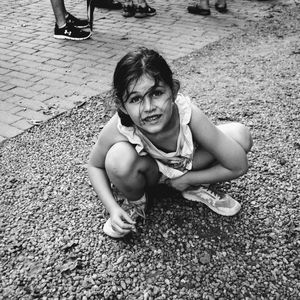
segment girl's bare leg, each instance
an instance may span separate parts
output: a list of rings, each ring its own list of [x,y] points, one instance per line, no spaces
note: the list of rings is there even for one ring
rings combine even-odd
[[[249,129],[241,123],[230,123],[226,124],[222,124],[217,126],[222,132],[237,142],[243,148],[246,153],[249,152],[253,144],[252,138]],[[205,150],[201,148],[197,148],[193,160],[193,169],[199,170],[204,169],[208,167],[216,161],[213,156]]]
[[[144,194],[146,188],[155,184],[159,178],[159,174],[158,167],[154,159],[148,156],[139,156],[132,145],[127,142],[118,142],[110,148],[107,154],[105,164],[106,171],[109,178],[112,183],[126,196],[128,200],[133,201],[141,198]]]

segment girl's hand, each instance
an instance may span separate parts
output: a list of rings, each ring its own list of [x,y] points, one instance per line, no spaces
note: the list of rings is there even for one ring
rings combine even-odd
[[[126,211],[125,211],[120,207],[117,209],[116,209],[112,212],[110,214],[111,223],[114,230],[122,234],[127,234],[131,231],[135,231],[135,223],[130,217]]]
[[[192,186],[188,183],[186,174],[185,174],[181,176],[176,178],[170,179],[168,179],[166,183],[173,188],[179,191],[183,191]]]

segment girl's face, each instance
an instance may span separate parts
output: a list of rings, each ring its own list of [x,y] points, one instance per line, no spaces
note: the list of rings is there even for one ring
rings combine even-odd
[[[151,77],[147,75],[142,75],[138,80],[130,84],[128,90],[128,94],[124,102],[125,113],[129,115],[136,126],[146,133],[153,134],[163,131],[168,125],[172,117],[174,111],[173,92],[170,87],[161,81],[157,84],[155,84],[155,80]]]

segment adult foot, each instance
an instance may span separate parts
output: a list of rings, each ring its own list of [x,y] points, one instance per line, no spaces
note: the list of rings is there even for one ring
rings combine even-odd
[[[227,5],[226,1],[220,1],[222,0],[218,1],[215,4],[215,8],[218,12],[222,13],[226,13],[228,11],[227,6]]]
[[[122,9],[122,5],[119,1],[113,0],[94,0],[94,6],[100,8],[104,8],[113,10],[117,10]]]
[[[69,23],[67,23],[64,27],[60,28],[56,25],[58,24],[55,25],[54,34],[54,38],[60,39],[77,40],[84,40],[88,39],[91,35],[92,34],[91,32],[87,32],[78,28],[74,27],[74,25]]]
[[[204,9],[202,8],[197,5],[195,6],[188,6],[188,8],[187,8],[189,13],[194,14],[200,15],[207,16],[211,14],[210,9]]]
[[[89,27],[89,23],[88,20],[84,19],[79,19],[72,15],[73,14],[68,13],[67,17],[66,18],[66,23],[69,24],[70,24],[75,27],[78,28],[82,29],[85,28]]]
[[[209,5],[209,1],[207,0],[200,0],[199,4],[193,5],[195,6],[188,6],[188,8],[187,8],[189,13],[194,14],[206,16],[211,14]]]
[[[123,9],[122,16],[126,18],[131,17],[132,17],[136,14],[135,13],[136,8],[135,5],[132,3],[128,4],[123,4]]]
[[[136,7],[135,16],[137,18],[142,18],[150,16],[152,16],[156,15],[156,9],[153,8],[146,4],[145,6],[140,6],[140,5]]]

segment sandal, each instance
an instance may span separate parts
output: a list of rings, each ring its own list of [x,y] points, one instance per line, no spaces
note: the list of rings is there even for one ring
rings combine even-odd
[[[123,5],[123,9],[122,16],[126,18],[129,17],[133,17],[135,15],[136,9],[134,4],[132,3],[129,5]]]
[[[151,7],[146,4],[146,6],[142,7],[144,6],[137,6],[135,14],[136,19],[137,18],[143,18],[148,16],[152,16],[156,15],[156,9],[155,9]]]
[[[215,9],[219,12],[222,13],[226,13],[228,11],[226,2],[224,6],[220,6],[217,2],[215,5]]]
[[[207,16],[211,14],[211,13],[210,9],[206,9],[202,8],[198,5],[194,5],[196,6],[188,6],[188,8],[187,8],[189,13],[199,15]]]

